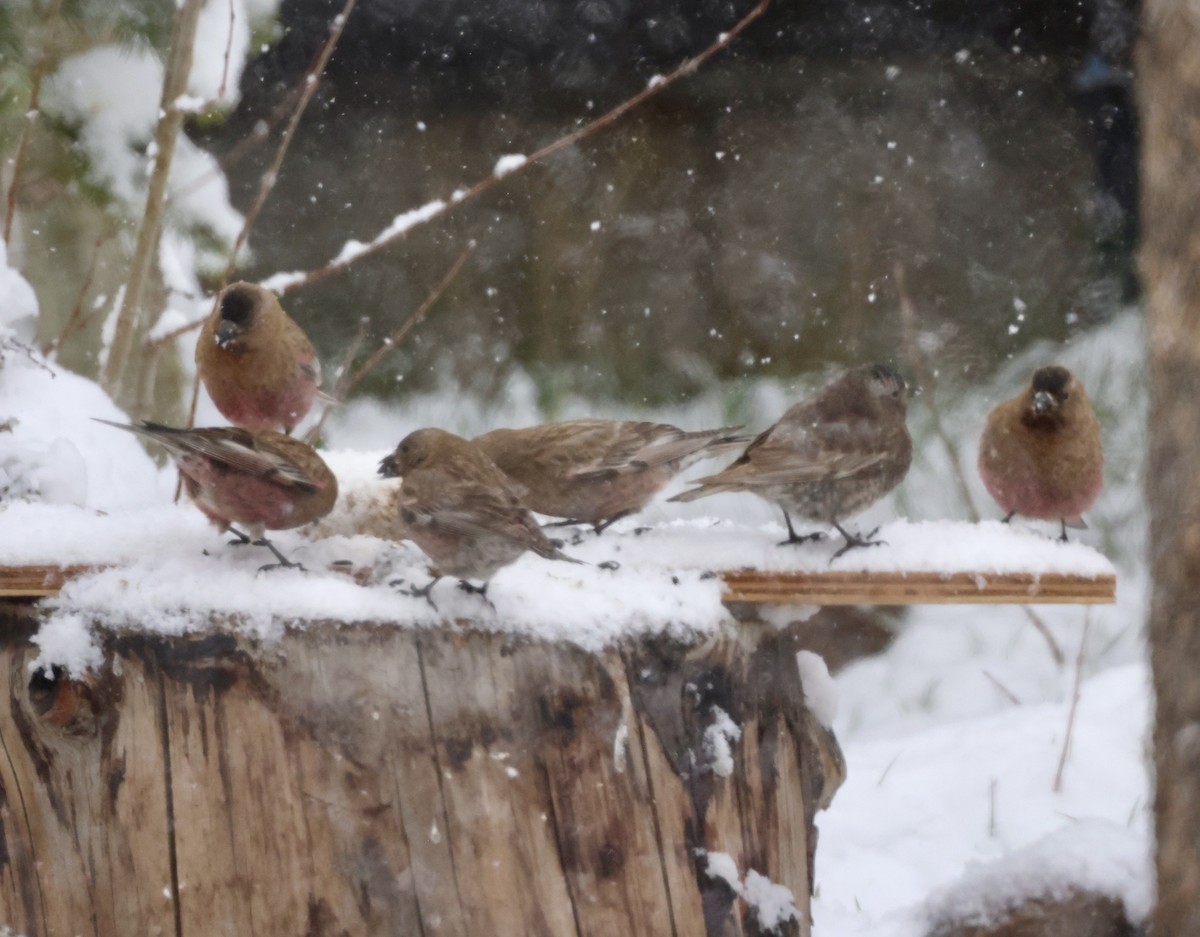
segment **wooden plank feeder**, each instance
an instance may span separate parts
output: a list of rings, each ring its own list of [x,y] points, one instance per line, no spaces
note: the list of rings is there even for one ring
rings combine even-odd
[[[815,605],[877,604],[884,605],[929,604],[1112,604],[1115,600],[1116,578],[1112,573],[1089,576],[1067,573],[1001,573],[873,572],[826,570],[805,572],[741,570],[719,573],[726,587],[726,602]],[[33,599],[56,595],[68,580],[98,567],[79,564],[59,567],[51,565],[0,566],[0,598]]]
[[[743,619],[701,636],[630,635],[597,653],[564,641],[476,628],[308,621],[262,644],[217,615],[204,635],[186,636],[97,628],[103,662],[82,678],[31,669],[38,609],[24,601],[54,595],[72,578],[108,565],[0,567],[0,634],[0,922],[29,937],[142,934],[371,935],[519,935],[523,937],[741,937],[810,935],[817,811],[828,806],[846,771],[837,740],[809,709],[794,653],[803,622],[783,628]],[[1115,601],[1113,575],[736,570],[721,572],[726,604],[1099,603]],[[764,880],[787,900],[758,901]]]

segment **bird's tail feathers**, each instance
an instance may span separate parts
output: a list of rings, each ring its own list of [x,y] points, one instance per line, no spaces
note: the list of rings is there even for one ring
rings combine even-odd
[[[720,484],[703,484],[698,487],[677,494],[667,500],[670,502],[689,502],[712,495],[736,490],[734,487]]]

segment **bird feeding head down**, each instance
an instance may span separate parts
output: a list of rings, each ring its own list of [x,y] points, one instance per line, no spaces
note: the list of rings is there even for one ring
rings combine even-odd
[[[1072,375],[1066,368],[1059,366],[1046,366],[1035,371],[1031,379],[1032,401],[1031,407],[1033,414],[1039,417],[1049,416],[1060,408],[1069,398]]]
[[[226,288],[220,299],[220,319],[215,335],[215,341],[222,349],[233,350],[241,338],[253,325],[258,315],[260,304],[260,293],[253,285],[246,283],[238,283]]]
[[[430,428],[413,431],[403,439],[392,453],[381,460],[378,470],[380,476],[386,478],[403,477],[422,465],[434,452],[440,442],[450,435],[441,430]]]

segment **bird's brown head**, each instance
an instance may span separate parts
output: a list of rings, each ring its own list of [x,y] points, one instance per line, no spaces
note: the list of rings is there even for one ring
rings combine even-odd
[[[895,369],[885,364],[877,363],[863,366],[863,377],[870,392],[882,401],[890,402],[902,408],[906,407],[907,399],[907,386],[902,376]]]
[[[1035,417],[1049,417],[1061,409],[1070,398],[1074,379],[1072,373],[1065,367],[1054,365],[1036,369],[1031,379],[1029,391],[1031,395],[1030,409]]]
[[[228,287],[221,295],[219,305],[219,317],[215,337],[217,344],[222,348],[232,350],[243,337],[253,328],[266,304],[264,300],[269,295],[261,287],[245,282],[238,282]]]
[[[426,428],[412,432],[403,439],[392,453],[381,460],[378,470],[380,476],[386,478],[404,477],[453,445],[460,438],[436,428]]]

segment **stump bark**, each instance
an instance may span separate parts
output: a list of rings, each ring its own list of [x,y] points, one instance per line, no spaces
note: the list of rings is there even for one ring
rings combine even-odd
[[[789,633],[748,625],[700,643],[640,639],[595,655],[570,645],[478,632],[421,631],[315,623],[263,648],[224,632],[186,639],[127,633],[105,638],[105,667],[85,681],[29,673],[35,648],[9,631],[0,676],[0,920],[28,937],[68,935],[436,935],[679,935],[756,935],[769,930],[727,881],[708,876],[707,852],[729,853],[743,877],[751,869],[792,890],[797,915],[770,932],[807,935],[816,838],[813,814],[828,803],[845,772],[836,740],[806,709]],[[742,729],[722,753],[721,712]]]

